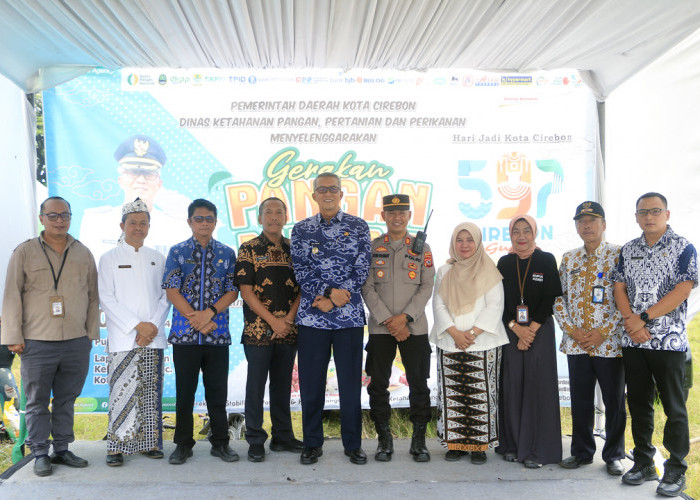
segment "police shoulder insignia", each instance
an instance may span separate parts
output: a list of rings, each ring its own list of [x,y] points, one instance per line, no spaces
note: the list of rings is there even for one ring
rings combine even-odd
[[[424,254],[424,266],[427,267],[432,267],[433,265],[432,253],[430,251],[426,251]]]

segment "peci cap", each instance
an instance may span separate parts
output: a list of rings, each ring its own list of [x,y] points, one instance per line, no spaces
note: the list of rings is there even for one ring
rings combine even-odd
[[[404,210],[410,210],[410,199],[408,195],[402,194],[391,194],[383,197],[383,211]]]
[[[119,163],[119,169],[120,173],[126,170],[138,170],[159,171],[166,162],[167,158],[163,149],[156,141],[149,137],[144,135],[136,135],[127,139],[121,143],[114,153],[114,157]]]
[[[572,219],[576,220],[580,217],[587,215],[596,217],[605,218],[605,213],[602,206],[598,203],[594,201],[585,201],[579,205],[576,209],[575,215]]]

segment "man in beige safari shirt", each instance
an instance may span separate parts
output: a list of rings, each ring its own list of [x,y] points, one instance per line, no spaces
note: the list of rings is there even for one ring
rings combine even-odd
[[[72,467],[86,467],[89,463],[68,450],[69,443],[73,442],[74,404],[82,389],[88,370],[92,340],[99,339],[97,274],[94,259],[88,248],[68,234],[71,218],[70,204],[61,197],[50,197],[41,204],[40,220],[45,228],[38,237],[20,244],[13,253],[8,266],[2,311],[3,325],[1,342],[21,357],[21,377],[27,401],[26,410],[27,444],[35,456],[34,472],[41,477],[52,473],[52,464],[62,464]],[[53,439],[53,453],[49,458],[50,434]]]

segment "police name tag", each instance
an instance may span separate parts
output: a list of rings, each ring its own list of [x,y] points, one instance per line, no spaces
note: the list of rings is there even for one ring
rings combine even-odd
[[[517,323],[521,324],[525,324],[529,323],[529,310],[527,305],[517,305],[516,308],[516,318]]]
[[[600,304],[604,303],[604,287],[599,285],[593,287],[592,292],[592,303],[596,304]]]
[[[50,308],[50,312],[52,317],[63,317],[65,316],[63,296],[49,296]]]

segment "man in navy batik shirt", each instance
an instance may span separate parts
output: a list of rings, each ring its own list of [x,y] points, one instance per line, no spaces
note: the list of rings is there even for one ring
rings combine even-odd
[[[173,357],[176,379],[176,426],[174,437],[176,448],[169,458],[170,464],[183,464],[192,454],[193,440],[193,406],[200,370],[202,374],[208,413],[211,424],[211,454],[227,462],[237,461],[239,457],[229,446],[228,424],[226,407],[230,336],[228,307],[238,297],[238,291],[234,283],[234,270],[236,259],[234,250],[212,238],[217,219],[217,209],[210,201],[199,199],[192,202],[188,209],[188,222],[193,234],[192,238],[171,247],[166,261],[162,287],[166,290],[167,298],[173,305],[173,321],[169,341],[173,346]]]
[[[617,305],[625,321],[625,331],[621,340],[633,439],[635,444],[634,453],[634,466],[622,476],[623,483],[635,485],[658,478],[653,461],[655,450],[651,442],[654,425],[654,399],[657,389],[667,418],[664,433],[663,444],[671,456],[664,464],[664,474],[656,493],[665,496],[678,496],[685,487],[686,457],[689,451],[689,427],[683,387],[685,371],[685,353],[688,348],[686,325],[687,298],[698,281],[696,249],[686,239],[677,235],[667,224],[670,214],[665,196],[653,192],[642,195],[636,202],[636,219],[643,232],[642,236],[625,244],[622,248],[618,265],[613,277],[615,284],[614,294]]]
[[[314,181],[313,199],[318,204],[320,213],[297,223],[292,230],[291,253],[295,276],[301,288],[301,300],[296,319],[298,327],[298,365],[305,449],[301,457],[301,464],[314,464],[322,454],[323,437],[322,414],[324,406],[327,372],[332,346],[337,375],[341,414],[341,435],[345,453],[352,463],[363,464],[368,460],[361,446],[361,405],[360,401],[363,352],[362,347],[365,319],[360,289],[368,277],[370,260],[370,236],[367,223],[359,218],[342,212],[339,205],[343,195],[339,176],[331,173],[322,173]]]

